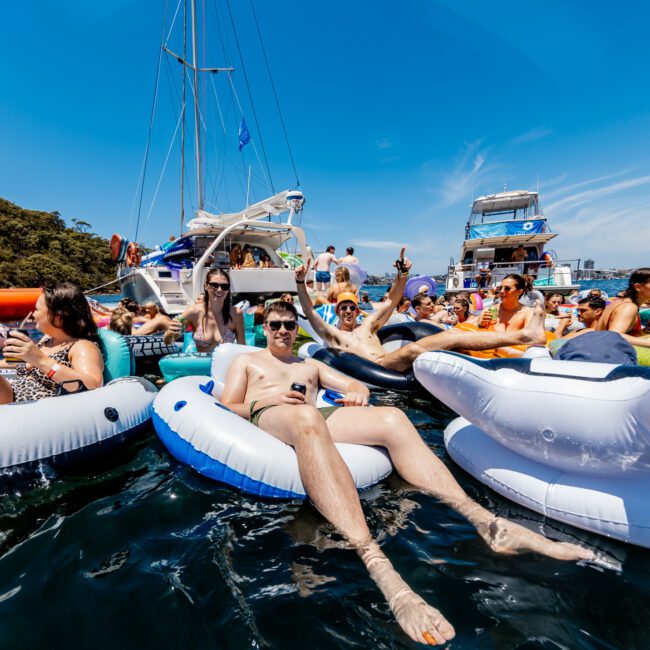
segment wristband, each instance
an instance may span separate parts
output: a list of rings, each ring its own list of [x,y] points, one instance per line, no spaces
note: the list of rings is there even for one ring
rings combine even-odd
[[[296,284],[305,284],[305,281],[301,281],[297,280],[296,281],[295,280]]]
[[[47,373],[47,378],[52,379],[61,367],[60,364],[55,362],[51,368]]]

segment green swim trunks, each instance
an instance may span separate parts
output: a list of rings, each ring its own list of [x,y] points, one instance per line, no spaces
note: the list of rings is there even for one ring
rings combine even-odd
[[[256,400],[250,403],[250,422],[256,426],[259,426],[259,419],[263,412],[274,407],[280,405],[271,405],[255,409]],[[337,406],[329,406],[327,407],[322,407],[317,409],[326,421],[339,407]]]

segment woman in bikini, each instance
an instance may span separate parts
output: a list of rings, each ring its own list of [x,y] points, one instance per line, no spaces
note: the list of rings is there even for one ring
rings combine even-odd
[[[595,326],[596,331],[608,330],[618,332],[631,344],[642,347],[650,347],[650,337],[644,337],[639,311],[639,307],[650,300],[650,268],[641,268],[634,271],[631,275],[625,297],[609,304],[605,309]]]
[[[16,379],[11,382],[0,376],[0,403],[21,402],[54,396],[59,392],[60,384],[68,392],[75,392],[82,389],[94,389],[102,386],[104,361],[97,345],[97,331],[88,302],[79,287],[71,283],[60,283],[52,288],[45,288],[37,300],[33,316],[38,330],[45,335],[36,345],[25,333],[10,329],[2,350],[4,354],[20,361],[16,369]]]
[[[192,327],[194,339],[199,352],[211,352],[222,343],[234,343],[245,344],[244,321],[242,312],[231,305],[230,292],[230,279],[228,273],[219,269],[213,269],[207,275],[204,287],[204,299],[202,303],[193,305],[182,314],[182,319],[188,325]],[[172,321],[165,336],[166,343],[174,340],[180,333],[180,322]]]
[[[335,271],[335,282],[328,291],[327,296],[327,300],[332,303],[336,304],[338,296],[341,293],[347,292],[355,294],[357,293],[357,289],[351,282],[350,274],[348,268],[340,265]]]
[[[524,306],[519,302],[523,294],[531,290],[530,281],[518,274],[511,274],[504,277],[500,284],[498,295],[500,301],[495,320],[491,310],[484,310],[481,320],[480,327],[493,329],[495,331],[512,331],[524,329],[528,323],[532,312],[530,308]]]

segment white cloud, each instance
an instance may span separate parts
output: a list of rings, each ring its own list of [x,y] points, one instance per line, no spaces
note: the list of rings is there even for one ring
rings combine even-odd
[[[496,183],[497,179],[495,172],[502,167],[495,163],[487,163],[487,149],[481,149],[482,140],[466,143],[463,151],[458,155],[455,165],[451,172],[443,176],[442,181],[438,190],[442,197],[439,208],[444,208],[462,202],[468,201],[475,192],[488,185]]]
[[[619,171],[603,176],[597,177],[559,188],[551,192],[546,192],[545,195],[547,199],[552,198],[556,198],[576,189],[622,176],[631,172],[633,170],[627,169]],[[566,177],[566,173],[562,176]]]
[[[511,144],[516,146],[545,138],[553,134],[553,128],[537,127],[527,132],[519,135],[511,140]]]
[[[393,143],[387,138],[380,138],[375,141],[376,146],[381,150],[385,150],[393,147]]]
[[[631,179],[610,185],[581,192],[576,193],[560,199],[546,207],[546,212],[550,213],[554,211],[561,212],[589,203],[597,199],[601,199],[605,196],[650,183],[650,176],[643,176],[633,179]]]

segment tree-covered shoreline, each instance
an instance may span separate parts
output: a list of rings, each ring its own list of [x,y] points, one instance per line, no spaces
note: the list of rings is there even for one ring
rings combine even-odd
[[[68,227],[59,213],[28,210],[0,198],[0,216],[2,227],[0,234],[0,287],[36,287],[61,281],[72,281],[87,290],[115,279],[115,266],[111,258],[109,244],[107,240],[91,232],[91,223],[73,218],[73,227]]]

